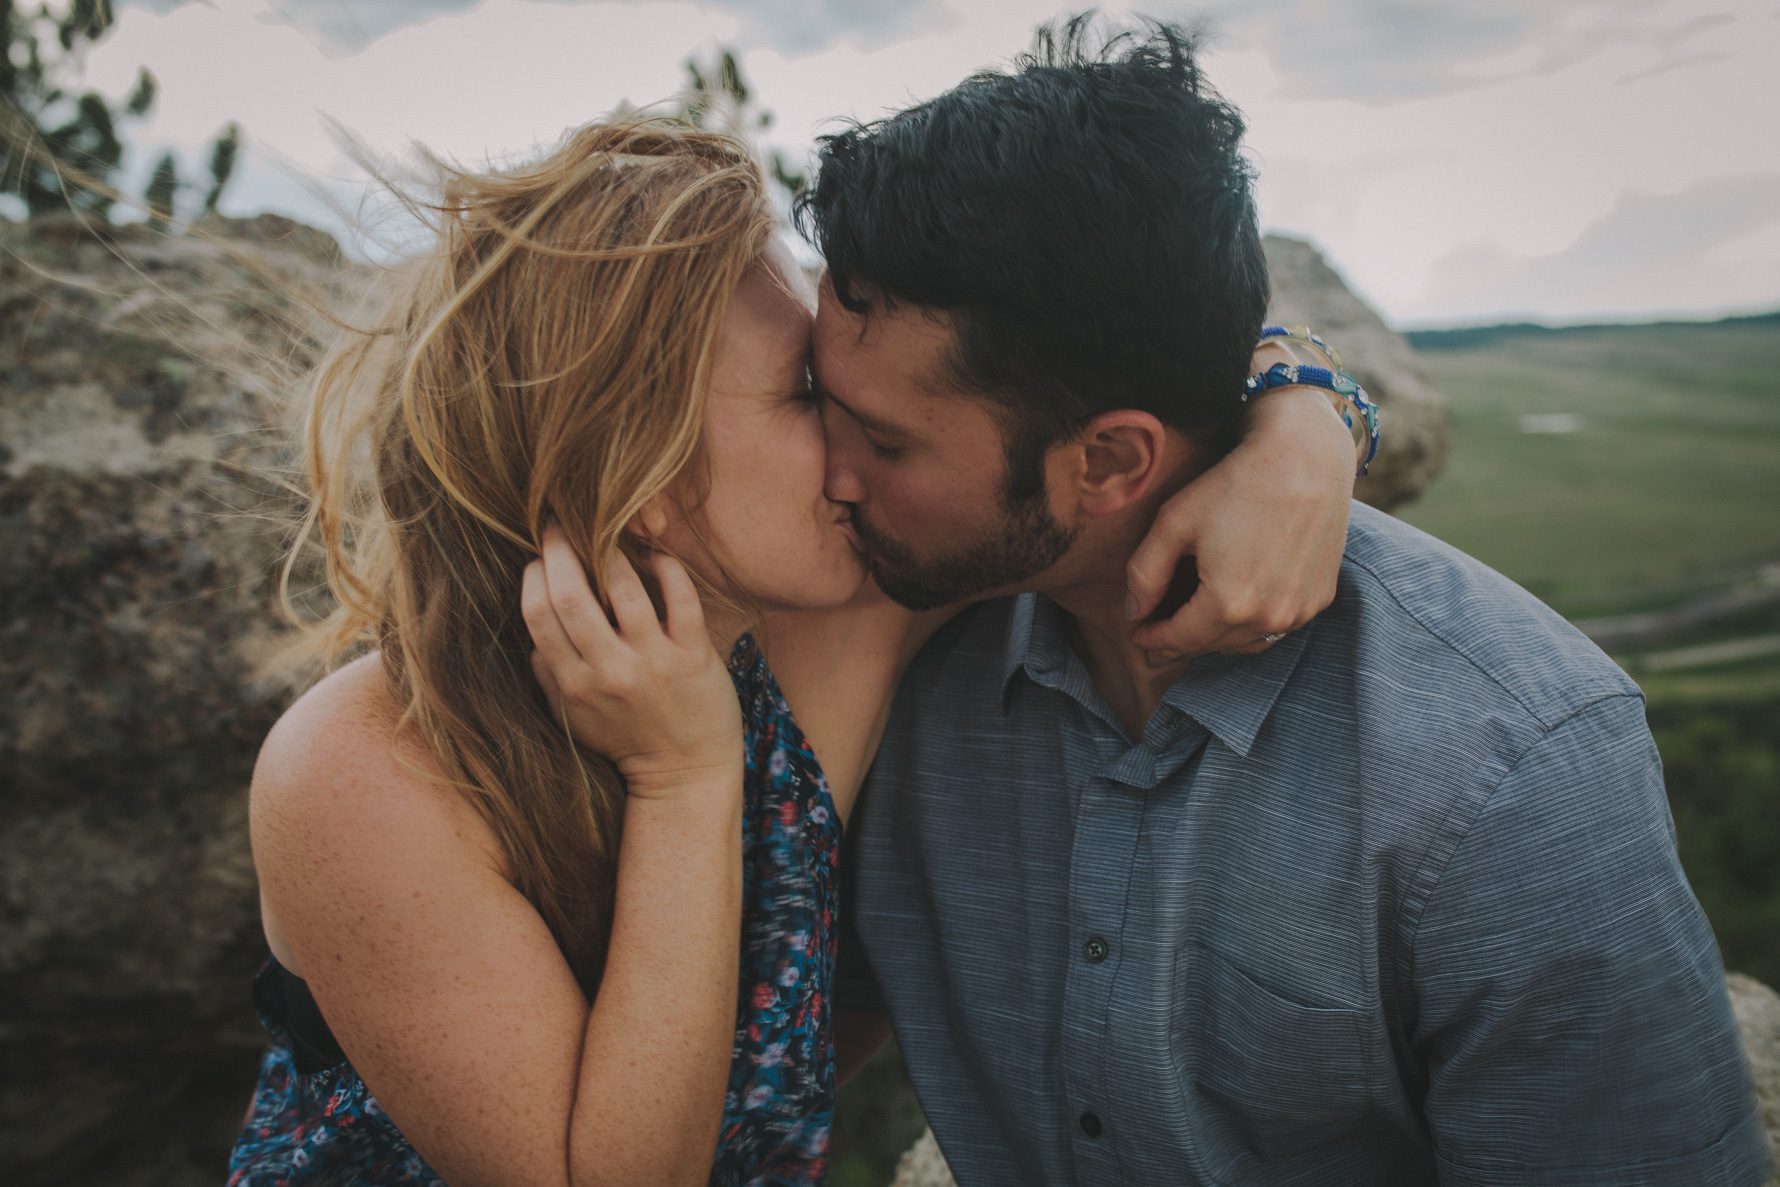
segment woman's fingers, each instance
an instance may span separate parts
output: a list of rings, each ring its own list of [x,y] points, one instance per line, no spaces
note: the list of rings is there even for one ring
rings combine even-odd
[[[579,559],[561,528],[553,524],[546,527],[541,545],[541,554],[549,602],[563,630],[581,657],[589,658],[614,640],[612,625],[593,593]]]
[[[678,643],[700,645],[707,643],[702,606],[696,586],[682,563],[666,553],[656,552],[651,559],[651,569],[661,596],[669,638]]]
[[[621,550],[616,550],[608,563],[605,572],[605,592],[620,635],[634,647],[641,646],[665,633],[650,596],[635,568]]]
[[[584,661],[580,650],[566,630],[552,601],[544,561],[535,558],[525,568],[522,578],[521,603],[522,614],[537,654],[549,665],[567,667]]]

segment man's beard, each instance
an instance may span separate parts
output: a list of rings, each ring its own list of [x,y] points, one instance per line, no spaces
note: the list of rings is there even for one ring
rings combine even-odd
[[[852,526],[871,551],[871,573],[886,596],[908,610],[923,611],[962,601],[989,591],[1012,587],[1051,567],[1067,552],[1078,532],[1051,516],[1042,491],[1031,499],[1011,500],[1003,492],[1003,518],[974,543],[951,554],[921,563],[905,546],[878,533],[855,512]]]

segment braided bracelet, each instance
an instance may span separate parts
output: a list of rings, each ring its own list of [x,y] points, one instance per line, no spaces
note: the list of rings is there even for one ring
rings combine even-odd
[[[1351,411],[1338,410],[1351,431],[1355,426],[1356,414],[1366,431],[1366,452],[1357,469],[1357,476],[1365,476],[1378,451],[1380,440],[1378,407],[1367,395],[1357,380],[1343,370],[1280,362],[1246,379],[1242,399],[1246,401],[1274,388],[1301,385],[1323,388],[1339,397]]]
[[[1260,336],[1263,341],[1272,338],[1285,338],[1306,343],[1320,352],[1329,361],[1331,369],[1340,370],[1343,365],[1339,352],[1305,325],[1269,325],[1262,328]]]
[[[1339,351],[1304,324],[1274,324],[1264,326],[1260,333],[1260,342],[1282,338],[1306,344],[1327,360],[1330,370],[1342,370],[1342,357]],[[1356,454],[1374,448],[1367,437],[1354,429],[1354,422],[1348,401],[1342,396],[1329,390],[1326,394],[1332,408],[1353,433]],[[1362,464],[1358,472],[1363,475],[1365,471]],[[1367,453],[1368,462],[1372,456]]]

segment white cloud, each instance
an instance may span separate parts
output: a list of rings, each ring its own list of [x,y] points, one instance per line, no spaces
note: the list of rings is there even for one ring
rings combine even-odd
[[[942,0],[710,0],[717,6],[742,16],[742,39],[745,44],[770,46],[789,54],[808,53],[846,44],[872,49],[905,37],[946,27],[952,16]]]
[[[748,45],[770,45],[789,53],[813,52],[842,42],[870,46],[935,27],[947,18],[943,0],[706,0],[706,6],[738,17],[738,39]],[[445,15],[477,8],[484,0],[294,0],[271,0],[263,19],[290,25],[313,39],[326,54],[344,56],[359,53],[388,34]],[[123,4],[165,12],[199,0],[123,0]],[[588,0],[542,0],[572,7]],[[622,0],[636,7],[645,7],[651,0]]]
[[[1486,241],[1464,245],[1433,264],[1423,302],[1437,320],[1452,322],[1509,316],[1518,311],[1551,319],[1574,321],[1664,311],[1661,294],[1672,294],[1667,311],[1748,309],[1773,303],[1780,262],[1780,175],[1720,177],[1668,195],[1628,190],[1612,210],[1561,251],[1535,256],[1508,252]]]
[[[286,25],[303,33],[330,57],[355,54],[390,32],[426,21],[444,13],[465,11],[478,5],[483,0],[375,0],[369,4],[359,0],[267,0],[257,17],[268,23]],[[117,7],[138,7],[164,13],[189,4],[209,5],[210,0],[118,0]]]
[[[1562,260],[1564,269],[1609,268],[1610,261],[1567,252],[1634,191],[1703,203],[1722,174],[1780,175],[1780,138],[1764,135],[1759,116],[1772,108],[1771,63],[1780,57],[1780,25],[1752,0],[1586,0],[1559,5],[1513,0],[1468,5],[1378,0],[1224,0],[1223,30],[1206,58],[1207,74],[1248,114],[1264,224],[1315,240],[1388,318],[1411,323],[1520,311],[1561,316],[1587,299],[1585,277],[1555,280],[1525,261]],[[352,196],[355,172],[328,137],[320,115],[333,116],[383,152],[400,153],[411,138],[467,161],[522,151],[619,103],[666,99],[680,86],[686,56],[734,45],[758,96],[779,115],[769,138],[796,158],[839,116],[869,119],[929,97],[1025,47],[1034,25],[1078,4],[1054,0],[662,0],[567,4],[556,0],[218,0],[214,3],[130,0],[113,35],[90,54],[88,80],[111,95],[126,92],[142,63],[161,76],[161,102],[133,143],[175,146],[196,174],[205,141],[230,117],[243,123],[250,138],[225,210],[275,209],[339,225],[306,187]],[[1727,286],[1780,306],[1780,269],[1721,276],[1721,243],[1698,268],[1677,252],[1626,237],[1622,250],[1659,263],[1611,273],[1625,312],[1724,305]],[[387,27],[355,53],[324,52],[314,30],[324,11],[372,14]],[[1471,259],[1490,283],[1466,285],[1454,269]],[[1748,232],[1758,261],[1772,229]],[[1537,273],[1539,285],[1515,290],[1509,278]],[[295,13],[312,22],[307,34],[290,23]]]
[[[1233,44],[1264,51],[1279,72],[1283,92],[1300,99],[1347,99],[1376,104],[1404,102],[1554,73],[1620,47],[1642,47],[1672,58],[1680,55],[1692,39],[1738,19],[1735,0],[1575,0],[1558,5],[1545,0],[1492,0],[1488,3],[1435,3],[1399,0],[1220,0],[1208,11]],[[1182,6],[1179,15],[1192,15],[1195,7]]]

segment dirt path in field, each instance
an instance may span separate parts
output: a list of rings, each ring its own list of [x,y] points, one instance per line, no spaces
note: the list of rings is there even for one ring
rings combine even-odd
[[[1780,653],[1780,634],[1768,634],[1628,656],[1625,662],[1639,672],[1659,672],[1722,665]]]

